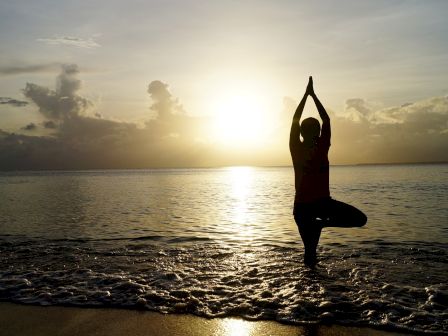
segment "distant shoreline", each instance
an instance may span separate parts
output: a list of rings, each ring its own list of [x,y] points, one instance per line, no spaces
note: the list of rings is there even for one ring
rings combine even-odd
[[[433,165],[448,164],[448,161],[438,161],[434,162],[416,162],[390,163],[365,163],[351,164],[347,164],[347,166],[352,166],[377,165]]]
[[[131,168],[86,168],[64,169],[20,169],[0,170],[0,173],[11,173],[18,172],[22,173],[31,172],[77,172],[112,171],[117,171],[132,170],[136,171],[141,170],[175,170],[214,169],[222,169],[242,167],[265,168],[292,168],[292,165],[267,166],[247,165],[235,165],[233,166],[219,166],[197,167],[165,167]],[[440,165],[448,164],[448,161],[437,161],[435,162],[408,162],[378,163],[358,163],[336,164],[330,164],[331,167],[345,167],[380,166],[417,166]]]
[[[161,170],[188,170],[201,169],[205,170],[210,169],[223,169],[239,167],[268,168],[292,168],[292,165],[230,165],[228,166],[208,166],[200,167],[202,166],[186,167],[156,167],[134,168],[84,168],[62,169],[52,169],[48,168],[38,169],[0,169],[0,173],[8,173],[19,172],[23,173],[28,172],[77,172],[86,171],[84,172],[93,171],[123,171],[130,170],[128,171]],[[443,165],[448,164],[448,161],[437,161],[433,162],[409,162],[387,163],[364,163],[342,164],[330,164],[331,167],[345,167],[368,166],[399,166],[422,165]]]
[[[393,166],[420,165],[441,165],[448,164],[448,161],[436,161],[434,162],[407,162],[385,163],[366,163],[334,164],[330,164],[330,166],[335,167],[341,167],[348,166],[346,167],[365,166]],[[249,167],[270,168],[281,168],[294,167],[291,165],[280,165],[278,166],[246,166]],[[231,167],[233,166],[228,166]]]

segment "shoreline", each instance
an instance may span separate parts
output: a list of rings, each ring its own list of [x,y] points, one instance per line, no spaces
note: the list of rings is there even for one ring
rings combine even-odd
[[[367,327],[351,327],[336,325],[322,325],[318,324],[302,325],[290,325],[272,321],[249,321],[234,317],[216,318],[207,318],[184,314],[162,314],[157,312],[112,308],[87,308],[56,306],[39,306],[0,302],[0,335],[32,335],[36,336],[45,335],[75,336],[82,335],[105,335],[109,336],[120,335],[145,335],[164,336],[169,335],[178,336],[208,335],[221,336],[244,335],[309,336],[400,336],[409,334],[401,332],[384,331]]]

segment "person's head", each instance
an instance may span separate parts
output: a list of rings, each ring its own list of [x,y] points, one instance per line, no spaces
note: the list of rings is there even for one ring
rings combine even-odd
[[[319,137],[320,133],[320,124],[318,120],[314,118],[310,117],[305,119],[304,119],[301,124],[301,134],[305,142],[312,142],[314,141]]]

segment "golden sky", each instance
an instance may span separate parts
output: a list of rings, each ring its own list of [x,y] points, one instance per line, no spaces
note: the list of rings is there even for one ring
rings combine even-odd
[[[289,165],[288,141],[290,122],[296,106],[302,95],[309,75],[313,75],[316,92],[331,115],[333,135],[330,157],[331,164],[448,161],[448,47],[446,40],[448,29],[448,3],[441,1],[275,1],[102,1],[82,2],[24,1],[0,3],[0,169],[107,168],[180,167],[235,165]],[[311,101],[306,106],[305,116],[318,116]]]

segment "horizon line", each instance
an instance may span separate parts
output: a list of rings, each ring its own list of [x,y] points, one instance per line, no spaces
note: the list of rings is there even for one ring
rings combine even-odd
[[[242,165],[235,164],[237,165],[204,166],[171,167],[154,167],[124,168],[76,168],[72,169],[68,168],[54,169],[49,169],[45,168],[41,169],[5,169],[7,170],[0,169],[0,173],[23,172],[68,172],[91,171],[96,171],[113,170],[117,171],[130,170],[167,170],[210,169],[222,169],[236,167],[268,168],[292,168],[293,165],[248,165],[240,164]],[[338,167],[361,166],[388,166],[411,165],[427,165],[448,164],[448,161],[419,161],[415,162],[397,162],[385,163],[387,162],[379,163],[364,163],[342,164],[330,164],[330,167]]]

